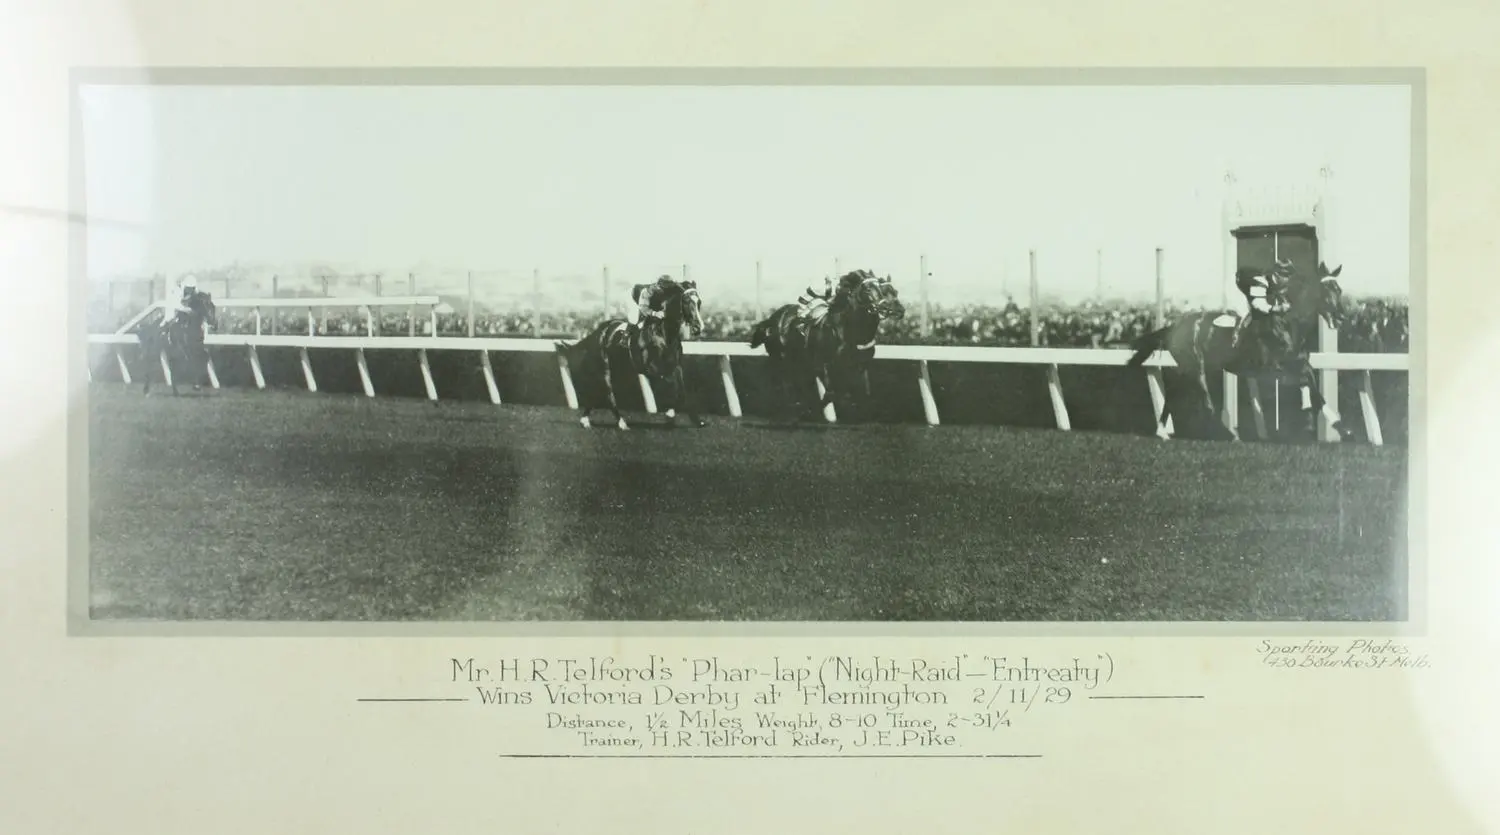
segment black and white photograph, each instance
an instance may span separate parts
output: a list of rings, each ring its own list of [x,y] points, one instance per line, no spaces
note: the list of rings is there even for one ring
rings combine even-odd
[[[74,86],[75,191],[88,220],[75,271],[87,278],[87,601],[91,621],[420,622],[1399,622],[1409,618],[1408,501],[1413,323],[1413,83],[1200,83],[1184,70],[1182,84],[888,83],[664,83],[265,83],[249,71],[204,82],[81,80]]]

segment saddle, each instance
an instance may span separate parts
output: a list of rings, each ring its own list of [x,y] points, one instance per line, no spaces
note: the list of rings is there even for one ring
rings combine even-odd
[[[650,344],[653,338],[644,321],[636,325],[627,325],[621,330],[619,336],[638,368],[649,375],[661,375],[661,370],[655,362],[651,361],[649,350]]]

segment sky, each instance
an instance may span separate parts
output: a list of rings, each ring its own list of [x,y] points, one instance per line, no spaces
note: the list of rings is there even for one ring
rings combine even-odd
[[[890,276],[913,296],[924,257],[934,302],[994,301],[1027,293],[1028,251],[1035,248],[1042,291],[1075,300],[1099,291],[1111,296],[1149,298],[1154,291],[1155,247],[1163,247],[1167,292],[1175,298],[1219,297],[1224,266],[1220,214],[1226,168],[1247,188],[1311,188],[1324,164],[1331,167],[1330,230],[1348,294],[1404,295],[1409,272],[1410,94],[1405,86],[1297,86],[1210,87],[577,87],[97,86],[81,92],[89,214],[131,226],[91,225],[88,270],[94,280],[202,270],[238,262],[251,274],[298,275],[316,264],[347,272],[416,273],[423,293],[476,269],[490,288],[528,293],[536,270],[545,284],[569,276],[597,298],[604,266],[619,290],[687,265],[707,298],[748,299],[759,260],[768,304],[835,270],[865,267]]]

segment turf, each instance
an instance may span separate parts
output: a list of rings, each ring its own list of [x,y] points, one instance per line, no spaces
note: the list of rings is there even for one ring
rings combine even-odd
[[[634,414],[635,430],[583,429],[561,409],[290,392],[229,390],[143,398],[138,389],[96,383],[90,403],[90,578],[94,617],[265,620],[918,620],[1055,621],[1388,620],[1405,615],[1404,449],[1347,444],[1302,446],[1173,441],[1116,434],[970,426],[820,426],[790,430],[754,420],[713,419],[708,428],[661,429],[657,418]]]

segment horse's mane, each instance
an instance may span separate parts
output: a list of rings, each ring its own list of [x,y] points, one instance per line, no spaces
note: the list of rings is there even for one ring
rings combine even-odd
[[[836,286],[834,296],[829,305],[830,309],[841,309],[848,304],[849,296],[868,280],[876,278],[875,274],[867,269],[857,269],[840,277]]]

